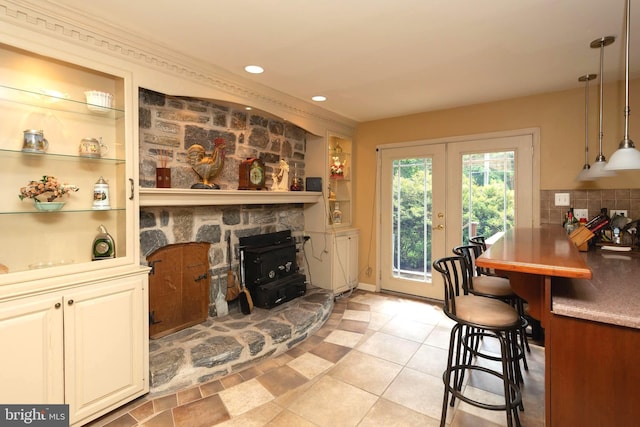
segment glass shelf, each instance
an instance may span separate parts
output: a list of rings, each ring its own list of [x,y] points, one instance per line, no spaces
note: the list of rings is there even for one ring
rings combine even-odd
[[[40,211],[33,208],[33,209],[22,211],[0,211],[0,215],[8,215],[37,214],[52,215],[56,214],[79,213],[85,213],[89,212],[94,213],[105,213],[112,212],[125,211],[124,208],[98,209],[94,209],[90,208],[86,209],[62,209],[55,211]],[[28,204],[28,201],[23,202]]]
[[[65,160],[95,162],[115,164],[123,164],[127,161],[125,159],[102,157],[98,158],[90,157],[86,157],[78,155],[51,153],[46,152],[42,153],[25,152],[20,150],[0,149],[0,153],[15,156],[33,156],[34,158],[39,157],[56,160]]]
[[[4,85],[0,85],[0,100],[5,102],[12,103],[34,107],[46,110],[59,111],[77,114],[103,117],[113,119],[124,117],[124,110],[116,108],[111,108],[90,104],[83,100],[76,100],[69,98],[63,94],[55,95],[42,91],[22,89]]]

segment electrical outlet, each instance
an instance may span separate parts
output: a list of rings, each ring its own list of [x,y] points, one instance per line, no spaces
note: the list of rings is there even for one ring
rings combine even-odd
[[[555,193],[555,206],[570,206],[570,193]]]
[[[611,210],[610,212],[610,216],[613,217],[617,215],[621,215],[625,217],[628,217],[627,210]]]
[[[581,220],[579,219],[584,218],[588,221],[589,218],[588,213],[588,209],[574,209],[574,215],[576,219]]]

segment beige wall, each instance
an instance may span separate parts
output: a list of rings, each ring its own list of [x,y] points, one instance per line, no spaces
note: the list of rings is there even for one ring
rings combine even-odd
[[[584,164],[585,122],[585,97],[583,84],[578,82],[576,77],[576,89],[572,90],[531,96],[471,106],[361,123],[357,126],[354,168],[356,173],[354,225],[361,231],[359,263],[361,273],[359,279],[361,283],[375,284],[376,260],[376,241],[374,216],[375,200],[376,146],[382,144],[470,135],[536,127],[540,128],[540,190],[640,188],[640,171],[625,171],[615,177],[602,179],[592,183],[581,183],[574,180]],[[624,85],[620,82],[604,85],[603,128],[603,153],[608,159],[617,147],[624,133]],[[597,83],[590,84],[589,143],[589,163],[593,163],[598,152],[599,102],[599,91]],[[630,105],[631,109],[630,137],[640,148],[640,81],[634,80],[631,85]]]

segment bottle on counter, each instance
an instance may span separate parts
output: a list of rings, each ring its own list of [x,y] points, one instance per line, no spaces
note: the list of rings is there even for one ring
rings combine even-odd
[[[571,234],[578,226],[579,225],[577,220],[574,215],[573,210],[571,207],[567,214],[567,220],[565,224],[565,229],[567,233],[567,234]]]

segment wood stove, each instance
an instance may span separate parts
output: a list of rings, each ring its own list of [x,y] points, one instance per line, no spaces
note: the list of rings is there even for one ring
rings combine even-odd
[[[296,259],[297,250],[295,241],[292,237],[290,229],[285,231],[277,232],[239,238],[242,280],[249,291],[255,306],[268,309],[301,296],[306,293],[306,275],[300,274]]]

